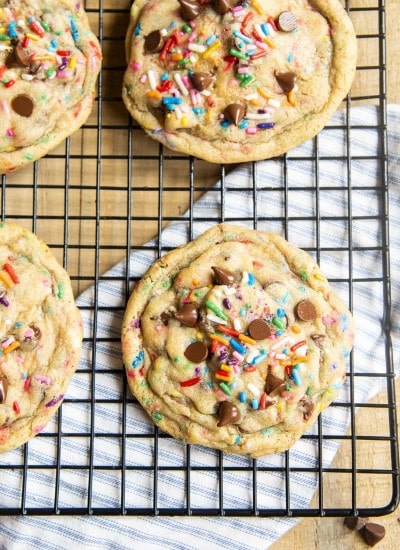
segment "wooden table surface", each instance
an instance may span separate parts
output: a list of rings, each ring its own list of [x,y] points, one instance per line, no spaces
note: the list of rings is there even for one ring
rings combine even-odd
[[[309,519],[304,519],[284,537],[271,547],[272,550],[309,550],[313,549],[324,550],[345,550],[350,549],[359,550],[369,548],[358,535],[344,527],[342,518],[327,518]],[[400,19],[399,12],[400,4],[399,0],[387,0],[386,5],[387,31],[387,69],[388,101],[392,103],[400,103],[400,78],[399,74],[400,52]],[[363,495],[363,502],[372,507],[377,506],[382,506],[388,502],[388,492],[390,488],[390,480],[385,481],[377,476],[373,476],[369,479],[365,479],[357,486]],[[386,536],[378,546],[379,550],[394,550],[400,547],[400,508],[390,515],[370,520],[384,525],[386,529]],[[358,457],[361,463],[370,464],[379,464],[379,460],[384,460],[371,443],[363,449]],[[339,467],[349,463],[350,450],[341,446],[331,467]],[[331,488],[332,492],[338,495],[348,492],[348,480],[336,479]],[[364,424],[368,426],[371,422],[370,411],[362,409],[357,416],[358,425]],[[397,417],[400,418],[400,380],[396,384],[397,406]],[[376,425],[376,433],[382,433],[384,422],[383,417]],[[367,20],[359,22],[359,29],[367,28],[371,21]],[[377,397],[376,402],[385,397],[382,395]],[[318,498],[314,497],[313,502],[315,507]],[[378,3],[371,2],[371,6]]]
[[[61,261],[66,259],[76,294],[92,283],[94,270],[102,273],[126,254],[126,223],[123,218],[127,211],[127,193],[118,187],[126,184],[127,166],[126,161],[115,162],[115,157],[127,154],[127,131],[102,130],[102,146],[101,178],[106,183],[100,198],[96,196],[96,128],[98,114],[94,111],[88,122],[94,127],[77,132],[71,139],[67,153],[71,156],[68,175],[68,206],[65,202],[65,143],[56,150],[61,156],[40,160],[36,174],[31,167],[7,177],[6,218],[15,219],[33,229],[45,240],[54,246],[54,251]],[[303,519],[281,540],[273,546],[273,550],[334,549],[363,548],[366,547],[354,534],[343,527],[343,519]],[[399,0],[387,0],[388,54],[388,101],[400,103],[399,93],[400,81],[398,63],[400,56],[400,35]],[[142,215],[156,216],[158,196],[158,163],[138,160],[132,164],[136,180],[138,176],[149,182],[149,187],[139,200]],[[127,113],[119,100],[120,82],[114,74],[104,71],[103,95],[118,98],[118,102],[103,102],[103,123],[126,125]],[[368,506],[382,506],[387,503],[388,483],[375,475],[376,480],[358,479],[358,488]],[[378,90],[378,71],[359,71],[352,91],[354,96],[365,95],[366,90],[373,94]],[[400,525],[397,521],[398,512],[381,519],[388,529],[388,534],[379,549],[394,549],[399,547]],[[187,209],[190,194],[186,192],[169,194],[174,199],[164,202],[164,216],[178,216]],[[378,32],[376,13],[361,12],[352,14],[356,29],[359,34]],[[219,175],[219,167],[200,162],[196,166],[196,183],[206,187],[212,185]],[[105,65],[121,64],[123,57],[123,41],[106,41],[104,47]],[[132,231],[132,245],[142,244],[157,233],[157,217]],[[126,23],[126,15],[116,13],[113,19],[108,13],[104,19],[104,35],[123,34]],[[362,448],[357,456],[360,464],[380,463],[388,460],[371,444]],[[378,64],[376,48],[367,40],[360,44],[360,65]],[[337,497],[340,506],[340,495],[348,492],[349,482],[347,478],[327,481],[328,493]],[[157,156],[158,146],[150,140],[138,140],[135,144],[135,155],[147,154]],[[100,199],[101,216],[110,218],[101,222],[101,247],[97,259],[94,243],[97,227],[95,204]],[[117,8],[127,9],[131,0],[104,0],[104,7],[112,11]],[[69,243],[73,244],[66,253],[63,246],[65,210],[69,213],[68,232]],[[336,464],[349,464],[349,448],[342,447],[337,455]],[[172,188],[176,184],[176,172],[170,170],[164,174],[166,184]],[[379,0],[352,0],[352,6],[376,6]],[[31,219],[32,201],[39,216],[34,224]],[[384,430],[384,419],[378,416],[374,419],[379,429]],[[371,423],[371,418],[358,416],[358,425]],[[88,7],[98,8],[97,0],[87,0]],[[97,24],[96,13],[89,16],[95,29]],[[36,178],[40,186],[32,190],[32,177]],[[81,154],[89,155],[92,160],[78,158]],[[180,173],[183,182],[188,180],[188,174]],[[22,202],[20,190],[25,189]],[[77,279],[87,274],[87,280]],[[123,78],[120,70],[118,79]]]

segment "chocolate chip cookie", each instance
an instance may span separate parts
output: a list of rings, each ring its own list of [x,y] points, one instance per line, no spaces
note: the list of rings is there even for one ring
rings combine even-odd
[[[351,315],[344,304],[333,291],[314,260],[306,253],[274,234],[221,223],[184,247],[168,253],[154,264],[131,293],[124,318],[122,336],[123,358],[130,388],[155,423],[165,431],[186,443],[196,443],[228,452],[256,457],[289,449],[315,421],[320,412],[334,399],[345,378],[346,366],[353,345],[354,327]]]
[[[0,453],[8,451],[21,445],[41,431],[62,402],[69,381],[77,366],[82,343],[82,325],[80,313],[75,305],[68,275],[59,264],[46,245],[33,234],[20,226],[2,222],[0,226],[0,438]]]
[[[172,149],[216,163],[246,162],[280,155],[313,136],[323,127],[349,90],[354,76],[357,56],[355,34],[349,18],[338,0],[258,0],[247,2],[228,0],[197,1],[193,0],[136,0],[131,7],[131,21],[127,35],[127,67],[123,88],[123,99],[128,110],[150,136]]]
[[[96,80],[101,64],[101,55],[98,41],[91,31],[82,3],[68,0],[0,0],[0,173],[11,172],[41,157],[81,126],[89,115],[93,104]]]

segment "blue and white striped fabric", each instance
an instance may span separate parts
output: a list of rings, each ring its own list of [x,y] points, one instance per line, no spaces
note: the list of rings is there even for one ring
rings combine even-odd
[[[350,265],[353,270],[353,310],[358,332],[353,356],[355,373],[386,372],[384,346],[382,340],[382,283],[372,279],[382,277],[381,238],[378,217],[381,208],[379,191],[380,179],[378,111],[374,106],[351,109],[350,151],[342,128],[346,114],[337,112],[328,127],[318,136],[320,160],[317,166],[310,159],[315,145],[313,140],[290,152],[286,167],[290,190],[287,196],[283,187],[282,164],[275,161],[257,162],[256,214],[259,228],[277,232],[302,248],[322,250],[319,264],[345,302],[349,300],[348,282]],[[8,549],[61,549],[73,544],[75,548],[142,549],[198,549],[265,550],[297,522],[293,519],[228,518],[74,517],[5,517],[0,520],[0,543]],[[251,226],[255,208],[252,171],[248,165],[241,165],[227,175],[223,194],[219,183],[195,203],[192,216],[209,222],[194,222],[194,237],[222,219]],[[390,214],[391,218],[392,332],[396,373],[400,367],[400,106],[391,106],[388,113]],[[123,419],[120,404],[106,404],[106,400],[120,400],[123,377],[107,370],[121,368],[120,344],[98,341],[96,353],[96,399],[105,401],[96,404],[94,423],[97,434],[120,433]],[[124,303],[124,284],[106,277],[125,277],[126,261],[108,272],[97,288],[97,299],[100,310],[97,317],[97,339],[119,338],[122,315],[109,310]],[[252,509],[252,473],[231,469],[224,473],[224,507]],[[119,471],[95,469],[93,479],[92,507],[120,508],[120,482]],[[286,508],[285,475],[274,471],[258,474],[257,507],[267,509]],[[194,508],[218,508],[218,477],[211,471],[194,470],[191,474],[191,503]],[[134,469],[126,473],[126,507],[151,507],[153,503],[153,473]],[[62,470],[60,484],[60,506],[87,506],[88,482],[86,471]],[[177,508],[185,506],[185,478],[172,470],[159,470],[157,507]],[[29,474],[27,506],[50,507],[54,497],[54,472],[38,469]],[[60,422],[64,433],[89,433],[91,420],[89,406],[65,401]],[[307,508],[316,487],[316,478],[311,474],[292,473],[290,480],[290,507]],[[118,467],[120,460],[120,439],[105,436],[95,438],[93,464]],[[88,343],[84,350],[81,366],[83,372],[75,376],[68,393],[71,398],[90,399],[92,350]],[[150,437],[126,439],[127,465],[152,465],[153,451]],[[88,437],[62,439],[62,465],[88,464]],[[318,466],[318,454],[315,442],[302,438],[290,452],[290,466],[310,468]],[[346,431],[349,419],[346,407],[331,407],[322,413],[322,430],[325,435],[341,435]],[[184,466],[186,449],[177,442],[159,439],[159,466]],[[55,455],[56,441],[38,438],[29,444],[29,464],[47,464]],[[356,402],[364,402],[385,387],[385,378],[356,376],[354,391]],[[138,405],[128,405],[126,428],[128,434],[151,434],[154,428]],[[162,232],[162,247],[175,247],[188,241],[188,215]],[[6,470],[1,479],[2,488],[8,487],[0,507],[18,506],[20,473]],[[155,259],[153,250],[133,252],[129,259],[130,275],[140,277]],[[83,310],[86,338],[93,336],[93,320],[90,311],[96,296],[93,288],[78,297],[77,305],[90,307]],[[191,447],[191,466],[217,466],[217,454],[211,450]],[[326,468],[333,460],[339,444],[338,439],[323,442],[322,465]],[[282,454],[257,460],[259,466],[283,467],[285,462]],[[251,464],[247,458],[225,456],[224,466],[242,467]],[[0,457],[0,463],[16,463],[19,450]],[[348,211],[352,214],[352,254],[349,253]],[[349,385],[345,383],[338,400],[348,401]],[[347,188],[349,174],[346,155],[352,156],[351,169],[351,191]],[[286,232],[282,220],[289,219]],[[319,229],[314,220],[321,218]],[[316,174],[319,190],[316,195]]]

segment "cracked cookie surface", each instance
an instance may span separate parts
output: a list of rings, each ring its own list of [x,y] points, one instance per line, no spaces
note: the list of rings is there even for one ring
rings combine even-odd
[[[87,119],[93,106],[96,80],[101,64],[101,53],[97,39],[91,30],[82,2],[75,2],[68,0],[0,0],[0,173],[11,172],[43,156],[80,127]]]
[[[82,342],[82,323],[79,311],[75,305],[69,278],[66,272],[59,264],[47,246],[32,233],[18,225],[2,222],[0,228],[0,452],[6,452],[21,445],[41,431],[62,402],[69,382],[78,364]]]
[[[356,42],[353,27],[345,11],[337,0],[278,0],[274,2],[259,0],[253,2],[172,0],[136,0],[131,9],[131,20],[126,39],[128,67],[124,76],[123,99],[128,110],[150,136],[171,148],[213,162],[229,163],[263,159],[281,154],[313,136],[323,127],[348,91],[354,76],[356,61]]]
[[[207,231],[192,243],[169,253],[155,263],[134,289],[127,305],[122,332],[123,357],[130,388],[155,423],[166,432],[187,443],[195,443],[229,452],[254,457],[286,450],[314,423],[319,413],[334,399],[343,383],[354,336],[353,320],[345,305],[336,295],[312,258],[277,235],[222,223]]]

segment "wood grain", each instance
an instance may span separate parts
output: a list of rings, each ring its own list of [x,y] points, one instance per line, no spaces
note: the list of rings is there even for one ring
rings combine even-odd
[[[314,549],[323,550],[327,549],[332,550],[360,550],[368,548],[360,536],[344,527],[342,518],[323,518],[313,519],[305,518],[284,537],[272,546],[270,550],[310,550]],[[400,103],[400,73],[399,69],[400,53],[400,33],[399,0],[387,0],[386,5],[387,31],[387,102]],[[391,481],[377,476],[371,476],[367,479],[358,480],[357,487],[364,498],[365,506],[382,506],[390,500]],[[394,550],[400,547],[400,511],[398,510],[389,515],[371,520],[383,524],[386,529],[386,536],[378,546],[379,550]],[[371,410],[366,409],[360,411],[357,416],[357,425],[371,427],[371,421],[377,434],[386,433],[385,418],[381,417],[371,417]],[[382,456],[374,446],[370,443],[361,449],[361,455],[357,455],[361,464],[373,464],[380,460],[387,461],[387,453]],[[337,476],[330,488],[333,494],[338,496],[349,495],[349,478]],[[351,455],[349,446],[342,445],[331,467],[339,467],[349,464]],[[372,24],[371,19],[363,15],[357,25],[359,32],[371,32]],[[368,77],[358,75],[359,80],[355,84],[356,93],[364,86],[369,89]],[[400,418],[400,381],[396,381],[397,418]],[[318,500],[316,495],[310,506],[318,506]],[[362,49],[362,55],[370,59],[368,51]],[[381,394],[374,401],[384,400],[385,395]],[[366,6],[365,1],[360,4]],[[376,5],[377,1],[370,4]]]

